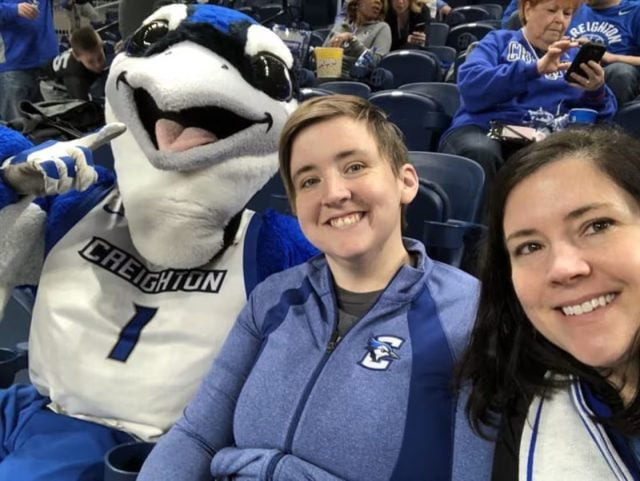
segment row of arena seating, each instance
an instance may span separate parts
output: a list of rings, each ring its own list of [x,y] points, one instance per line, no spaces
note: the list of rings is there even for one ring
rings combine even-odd
[[[386,111],[390,118],[403,132],[405,142],[409,150],[436,151],[441,134],[449,127],[451,120],[460,106],[460,94],[457,84],[442,82],[414,82],[401,85],[394,89],[373,92],[367,84],[351,81],[330,81],[322,84],[318,87],[301,89],[301,101],[320,95],[345,94],[357,95],[366,98]],[[617,112],[613,122],[631,135],[640,138],[640,100],[627,104]]]
[[[324,83],[318,88],[304,88],[300,91],[302,100],[321,95],[330,95],[335,93],[357,95],[367,99],[387,112],[391,121],[395,123],[403,133],[405,142],[409,150],[424,151],[435,151],[441,134],[449,127],[452,118],[461,103],[457,85],[443,82],[420,82],[401,85],[399,88],[372,92],[369,86],[363,83],[348,81],[333,81]]]
[[[404,49],[392,51],[385,55],[378,67],[390,70],[394,77],[390,86],[396,87],[405,83],[421,81],[441,81],[456,82],[457,70],[475,44],[495,27],[480,23],[466,23],[450,28],[446,23],[432,23],[429,36],[430,42],[429,46],[418,49]],[[329,29],[311,31],[308,48],[291,46],[292,50],[298,57],[302,66],[312,72],[315,68],[314,48],[322,45]],[[289,30],[277,29],[281,35],[290,35]]]

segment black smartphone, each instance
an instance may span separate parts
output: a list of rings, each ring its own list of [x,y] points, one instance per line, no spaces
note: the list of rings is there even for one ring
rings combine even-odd
[[[424,22],[420,22],[416,24],[415,24],[412,30],[412,31],[417,32],[423,32],[425,28],[426,23]]]
[[[575,82],[575,81],[570,74],[574,72],[583,77],[587,76],[580,66],[581,64],[586,63],[591,60],[598,62],[599,63],[607,49],[604,45],[596,43],[589,42],[582,45],[578,53],[565,73],[565,80],[568,82]]]

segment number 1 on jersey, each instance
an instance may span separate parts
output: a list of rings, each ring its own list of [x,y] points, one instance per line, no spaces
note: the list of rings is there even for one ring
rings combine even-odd
[[[129,320],[120,333],[118,340],[109,354],[108,358],[124,362],[126,362],[136,345],[140,337],[142,329],[150,322],[157,312],[158,308],[145,307],[134,304],[135,312],[134,316]]]

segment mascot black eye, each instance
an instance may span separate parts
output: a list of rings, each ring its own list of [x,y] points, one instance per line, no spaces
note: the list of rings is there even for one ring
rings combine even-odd
[[[152,45],[166,35],[169,31],[168,23],[163,20],[157,20],[142,26],[137,30],[134,33],[128,41],[127,44],[126,50],[129,55],[141,55]]]
[[[292,84],[288,69],[282,60],[269,53],[260,53],[251,58],[251,64],[253,75],[253,80],[252,84],[257,88],[276,100],[283,101],[289,100],[292,96]]]

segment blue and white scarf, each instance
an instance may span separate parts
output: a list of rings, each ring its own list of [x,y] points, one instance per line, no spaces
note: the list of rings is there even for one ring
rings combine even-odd
[[[537,396],[530,405],[520,444],[519,479],[525,481],[635,481],[639,479],[636,466],[630,467],[625,463],[615,447],[613,441],[603,426],[592,419],[594,412],[585,399],[589,394],[579,382],[574,380],[568,387],[557,391],[547,400]]]

